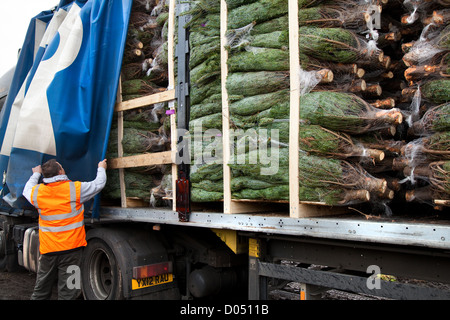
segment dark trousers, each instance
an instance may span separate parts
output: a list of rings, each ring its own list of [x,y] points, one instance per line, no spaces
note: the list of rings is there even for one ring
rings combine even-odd
[[[36,282],[34,290],[30,300],[41,300],[50,299],[54,283],[57,278],[58,294],[58,300],[72,300],[77,298],[81,293],[80,287],[81,279],[78,279],[80,275],[80,270],[82,255],[82,248],[80,248],[66,253],[50,254],[40,255]]]

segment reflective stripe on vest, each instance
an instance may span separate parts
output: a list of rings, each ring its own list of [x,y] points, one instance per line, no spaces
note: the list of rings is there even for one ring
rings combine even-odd
[[[39,185],[36,186],[33,195],[33,202],[39,213],[41,220],[48,221],[53,221],[67,219],[72,218],[77,216],[84,211],[84,205],[82,204],[80,209],[76,210],[76,189],[75,185],[73,181],[69,181],[70,195],[71,212],[61,214],[51,215],[41,215],[42,212],[37,200],[38,196]],[[84,225],[84,220],[64,226],[55,227],[39,226],[39,229],[44,232],[59,232],[66,231],[78,228]]]
[[[67,231],[78,228],[84,225],[84,220],[82,221],[64,226],[56,227],[44,227],[40,226],[39,229],[44,232],[58,232]]]

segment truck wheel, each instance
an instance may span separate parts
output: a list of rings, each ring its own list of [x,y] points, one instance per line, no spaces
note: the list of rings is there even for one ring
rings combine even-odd
[[[82,288],[85,299],[90,300],[118,300],[123,299],[123,292],[121,271],[116,258],[111,248],[103,240],[96,238],[90,240],[85,250],[81,270]]]

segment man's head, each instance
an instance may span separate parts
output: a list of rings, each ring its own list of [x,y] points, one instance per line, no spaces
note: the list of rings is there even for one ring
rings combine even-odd
[[[65,174],[65,172],[63,168],[55,159],[51,159],[43,164],[42,167],[42,173],[45,179],[46,178],[50,178],[58,175]]]

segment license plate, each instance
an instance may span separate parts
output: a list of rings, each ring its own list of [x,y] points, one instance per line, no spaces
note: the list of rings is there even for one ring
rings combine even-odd
[[[172,282],[173,280],[173,274],[168,273],[170,274],[166,274],[158,275],[146,278],[138,279],[132,279],[132,290],[135,290],[144,288],[163,284]]]

